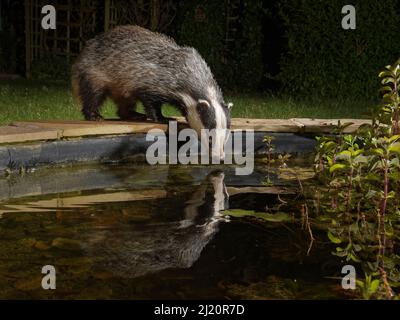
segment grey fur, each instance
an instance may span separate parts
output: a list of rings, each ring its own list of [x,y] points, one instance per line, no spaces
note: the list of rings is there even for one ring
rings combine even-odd
[[[153,32],[137,26],[120,26],[93,39],[88,41],[86,46],[72,67],[72,80],[74,95],[82,105],[82,112],[87,120],[97,120],[101,118],[99,109],[105,98],[110,97],[118,105],[120,118],[130,118],[137,119],[141,117],[134,111],[136,102],[140,100],[144,104],[147,116],[154,121],[164,121],[161,112],[161,104],[168,103],[177,106],[186,117],[189,112],[195,112],[199,99],[208,101],[213,108],[220,107],[226,116],[225,127],[229,127],[230,114],[219,87],[208,65],[194,48],[178,46],[173,39],[162,34]],[[200,127],[209,128],[210,124],[204,123]],[[193,128],[193,121],[187,118]],[[210,88],[213,93],[210,97]]]

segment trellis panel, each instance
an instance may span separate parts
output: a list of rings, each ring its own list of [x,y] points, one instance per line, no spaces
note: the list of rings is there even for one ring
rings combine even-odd
[[[25,27],[26,49],[26,77],[30,79],[32,62],[43,57],[48,54],[59,56],[65,56],[68,61],[79,54],[85,41],[94,35],[96,24],[96,1],[92,0],[85,0],[81,1],[75,0],[57,0],[50,3],[56,8],[56,29],[44,30],[41,26],[41,22],[44,15],[41,13],[42,7],[49,3],[44,0],[25,0]]]

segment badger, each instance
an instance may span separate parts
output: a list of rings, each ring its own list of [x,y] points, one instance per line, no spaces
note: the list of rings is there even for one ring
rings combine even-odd
[[[73,95],[80,105],[85,120],[101,120],[100,107],[106,98],[110,98],[117,105],[119,118],[125,120],[134,120],[143,121],[147,119],[152,121],[164,123],[171,119],[163,117],[161,109],[162,105],[167,103],[176,107],[186,119],[190,127],[195,130],[199,138],[203,129],[215,129],[214,147],[220,156],[224,157],[224,145],[228,137],[230,125],[230,111],[232,104],[225,103],[222,92],[215,79],[209,67],[197,50],[191,47],[179,46],[171,37],[137,26],[119,26],[108,32],[103,33],[88,41],[72,67],[72,81]],[[145,109],[145,115],[136,111],[136,104],[139,100]]]

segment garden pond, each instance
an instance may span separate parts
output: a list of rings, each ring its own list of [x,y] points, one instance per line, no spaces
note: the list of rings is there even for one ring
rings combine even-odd
[[[313,185],[314,173],[309,161],[302,159],[292,159],[289,166],[297,178],[274,167],[268,167],[261,161],[256,163],[254,172],[248,176],[236,176],[234,166],[152,166],[128,163],[58,167],[8,175],[0,179],[0,299],[10,299],[224,299],[344,299],[358,297],[354,290],[343,290],[341,284],[341,271],[346,262],[332,253],[336,246],[327,236],[327,227],[320,221],[308,216],[304,190]],[[44,276],[41,272],[43,265],[53,265],[56,270],[56,290],[44,290],[41,285]]]

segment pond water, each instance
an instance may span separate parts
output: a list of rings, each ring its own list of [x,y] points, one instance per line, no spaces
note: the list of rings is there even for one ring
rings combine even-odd
[[[332,246],[326,238],[326,233],[314,231],[315,242],[311,243],[309,233],[301,224],[300,209],[301,200],[297,194],[298,182],[276,175],[274,170],[267,171],[264,165],[258,163],[253,174],[246,176],[235,176],[233,167],[203,166],[150,166],[134,164],[104,165],[43,169],[21,175],[13,175],[0,179],[0,298],[35,299],[194,299],[198,298],[247,299],[341,299],[346,297],[339,280],[331,278],[342,270],[338,258],[331,255]],[[45,290],[41,288],[42,275],[41,270],[44,265],[53,265],[56,269],[56,290]],[[256,218],[235,216],[241,209],[267,213],[269,219],[261,221]],[[304,170],[304,184],[313,174],[303,162],[294,163],[298,171]],[[265,186],[266,175],[271,181]]]

